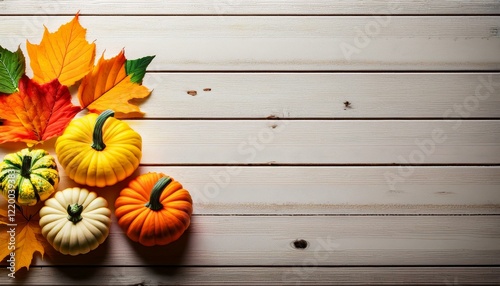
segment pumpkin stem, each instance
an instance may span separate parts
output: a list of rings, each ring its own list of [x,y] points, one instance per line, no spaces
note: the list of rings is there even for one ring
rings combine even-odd
[[[83,219],[81,215],[83,210],[83,206],[76,203],[77,204],[70,205],[69,204],[67,208],[68,216],[68,220],[74,223],[75,224],[82,220]]]
[[[160,197],[163,191],[172,181],[173,180],[169,177],[161,177],[156,183],[151,191],[150,198],[149,202],[144,205],[154,211],[158,211],[164,207],[161,203],[160,201]]]
[[[103,140],[103,129],[102,131],[105,122],[109,117],[113,117],[114,115],[114,111],[110,110],[105,110],[107,111],[104,111],[97,117],[93,132],[93,144],[90,146],[97,151],[101,151],[105,149],[107,147],[106,146]]]
[[[21,169],[21,176],[25,178],[30,178],[31,170],[32,157],[30,156],[24,156],[23,159]]]

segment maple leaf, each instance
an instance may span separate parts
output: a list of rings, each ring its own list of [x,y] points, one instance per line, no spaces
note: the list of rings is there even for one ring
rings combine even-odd
[[[18,83],[21,77],[25,72],[25,58],[20,48],[16,52],[12,52],[0,46],[0,93],[10,94],[18,90]]]
[[[70,86],[85,76],[93,68],[95,57],[95,44],[87,42],[85,38],[86,34],[86,30],[80,24],[78,20],[78,14],[76,14],[73,20],[63,25],[55,33],[50,33],[46,27],[45,28],[43,37],[39,45],[32,44],[27,40],[27,49],[30,59],[30,64],[34,73],[34,80],[40,83],[47,83],[57,78],[62,85]]]
[[[131,81],[135,83],[142,84],[142,81],[146,71],[147,66],[151,63],[155,56],[149,56],[145,57],[133,60],[126,60],[125,68],[126,70],[126,74],[128,75],[132,75],[131,80]]]
[[[0,115],[2,118],[2,123],[0,126],[0,143],[11,142],[25,142],[31,145],[41,142],[62,134],[69,122],[81,109],[71,103],[71,96],[67,87],[60,84],[57,79],[47,84],[40,85],[23,75],[19,82],[19,91],[7,96],[7,95],[0,96]]]
[[[118,55],[106,61],[102,55],[98,63],[89,74],[84,77],[80,85],[78,92],[78,98],[82,108],[86,108],[93,112],[99,113],[110,108],[115,111],[115,116],[121,118],[134,116],[143,114],[137,106],[128,102],[132,99],[145,98],[151,93],[147,88],[143,86],[131,81],[134,74],[127,75],[125,65],[126,59],[122,50]]]
[[[38,252],[43,256],[45,252],[44,245],[47,245],[41,233],[39,222],[38,208],[23,207],[24,209],[17,206],[12,208],[8,204],[9,214],[16,213],[12,216],[8,216],[5,209],[0,210],[0,261],[6,260],[8,267],[14,266],[14,272],[17,272],[21,268],[25,267],[29,270],[34,254]],[[22,214],[24,210],[27,214]],[[12,265],[10,261],[13,261]]]

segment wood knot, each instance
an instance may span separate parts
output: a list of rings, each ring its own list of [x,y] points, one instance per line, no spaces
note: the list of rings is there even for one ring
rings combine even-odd
[[[306,240],[302,239],[298,239],[294,241],[293,240],[292,244],[294,248],[299,249],[303,249],[307,248],[308,244],[308,242]]]
[[[343,102],[344,106],[344,110],[346,110],[352,108],[352,103],[348,101],[344,101],[346,102]]]

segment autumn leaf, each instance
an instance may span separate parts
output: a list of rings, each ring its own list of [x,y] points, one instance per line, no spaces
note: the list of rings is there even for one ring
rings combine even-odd
[[[0,116],[2,120],[0,127],[0,143],[11,142],[25,142],[30,145],[38,143],[60,135],[69,123],[69,122],[81,109],[71,103],[71,96],[67,87],[60,84],[57,79],[47,84],[40,85],[25,76],[19,80],[19,91],[7,96],[7,95],[0,96]]]
[[[31,264],[33,257],[36,252],[40,252],[42,259],[45,252],[44,245],[48,245],[41,234],[41,230],[39,224],[39,216],[34,214],[34,208],[24,207],[26,214],[23,214],[23,209],[11,207],[8,205],[9,214],[16,213],[12,216],[7,216],[7,211],[3,209],[0,213],[0,261],[7,261],[7,268],[11,266],[10,260],[15,261],[12,264],[15,272],[24,267],[28,269]]]
[[[142,81],[146,71],[147,66],[151,63],[155,56],[149,56],[145,57],[133,60],[126,60],[125,68],[126,70],[126,74],[128,75],[132,75],[131,80],[131,81],[135,83],[142,84]]]
[[[0,46],[0,93],[10,94],[16,91],[18,87],[18,83],[21,77],[25,72],[25,58],[20,48],[16,52],[12,52]]]
[[[47,83],[57,78],[62,85],[70,86],[84,77],[93,68],[95,57],[95,44],[86,42],[86,30],[79,23],[77,14],[71,21],[63,25],[55,33],[50,33],[46,27],[44,33],[41,43],[38,45],[32,44],[27,40],[27,49],[30,59],[30,64],[34,73],[34,80],[40,83]]]
[[[131,81],[133,75],[127,75],[125,67],[126,59],[122,50],[116,57],[106,60],[102,56],[97,64],[90,73],[83,78],[78,91],[78,96],[81,107],[89,109],[90,111],[99,113],[105,110],[110,109],[114,110],[117,117],[121,118],[134,116],[137,114],[141,115],[143,114],[137,106],[128,102],[132,99],[139,98],[145,98],[151,93],[147,88],[143,86]]]

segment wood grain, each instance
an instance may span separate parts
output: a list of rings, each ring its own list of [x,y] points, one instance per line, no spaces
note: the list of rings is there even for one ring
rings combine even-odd
[[[500,70],[500,38],[498,34],[499,16],[444,17],[414,17],[386,16],[382,19],[374,16],[344,17],[293,16],[265,17],[252,16],[223,18],[206,16],[195,17],[183,16],[164,17],[158,16],[81,16],[81,24],[88,29],[87,38],[91,41],[96,40],[98,56],[105,50],[108,59],[126,47],[126,57],[132,59],[150,55],[157,55],[150,68],[155,71],[330,71],[391,71],[406,70],[423,71],[427,70],[442,71]],[[31,16],[10,16],[0,18],[0,38],[8,39],[2,45],[13,50],[27,39],[31,42],[38,43],[42,35],[42,24],[52,31],[70,20],[70,16],[55,16],[42,19]]]
[[[454,119],[450,120],[390,120],[386,121],[370,120],[235,120],[127,120],[131,127],[141,135],[143,140],[143,154],[141,165],[188,165],[233,164],[240,165],[257,164],[274,165],[287,164],[291,165],[304,164],[313,166],[321,164],[360,165],[386,164],[407,165],[436,164],[498,164],[500,160],[500,122],[496,120],[469,120]],[[20,144],[4,144],[3,149],[4,154],[20,149]],[[55,139],[39,146],[55,154],[53,146]]]
[[[164,265],[209,266],[300,266],[308,264],[327,266],[404,266],[419,265],[423,266],[444,265],[456,266],[477,265],[490,266],[500,264],[500,221],[497,216],[305,216],[193,216],[190,228],[179,240],[167,246],[145,247],[130,241],[114,221],[107,241],[89,255],[70,257],[49,250],[44,260],[37,259],[35,265],[82,265],[103,266],[108,265],[121,266]],[[305,239],[308,243],[307,249],[297,249],[293,247],[293,242],[298,239]]]
[[[217,285],[358,285],[362,284],[377,285],[441,285],[445,286],[454,285],[500,285],[499,267],[314,267],[314,265],[305,265],[298,267],[196,267],[156,267],[152,266],[132,267],[67,267],[61,268],[32,266],[29,271],[22,270],[16,275],[16,279],[9,281],[10,285],[63,285],[74,284],[77,280],[79,285]],[[0,272],[1,277],[8,275],[6,269],[2,268]]]
[[[88,255],[68,257],[47,248],[43,261],[38,254],[30,271],[22,270],[9,280],[5,262],[0,266],[0,284],[35,285],[340,285],[352,284],[394,285],[500,285],[500,83],[500,3],[496,0],[477,1],[467,0],[448,1],[292,0],[288,1],[188,0],[184,1],[90,0],[24,1],[0,0],[0,45],[11,50],[40,41],[44,24],[52,32],[79,12],[82,25],[88,29],[87,39],[97,43],[97,56],[112,57],[125,47],[127,59],[156,55],[144,83],[155,91],[142,105],[146,118],[126,121],[144,137],[142,165],[130,178],[108,189],[89,188],[108,199],[111,210],[120,190],[135,176],[151,171],[167,173],[182,183],[195,199],[191,227],[178,241],[164,247],[144,247],[130,241],[116,223],[114,215],[109,240]],[[2,144],[0,155],[20,150],[24,144]],[[62,181],[58,189],[76,186],[61,169]],[[308,241],[306,249],[296,249],[293,242],[299,238]],[[54,138],[39,146],[54,154]]]
[[[276,0],[260,0],[252,1],[230,0],[219,0],[205,1],[201,0],[171,1],[153,0],[144,5],[144,2],[136,0],[109,1],[97,0],[58,0],[47,2],[43,2],[32,0],[17,1],[13,0],[2,0],[0,4],[0,14],[39,14],[43,15],[58,14],[74,14],[78,10],[82,14],[119,14],[176,15],[180,14],[191,15],[236,15],[255,14],[260,15],[277,14],[281,15],[294,14],[340,15],[349,14],[417,14],[421,15],[430,14],[500,14],[500,6],[497,1],[492,0],[478,1],[469,0],[449,1],[428,1],[424,0],[408,1],[394,0],[381,2],[377,1],[357,0],[353,1],[341,0],[333,2],[329,0],[315,0],[311,1],[291,0],[285,2]]]
[[[191,121],[171,120],[167,121],[153,120],[129,120],[130,126],[139,132],[143,138],[143,164],[229,164],[381,164],[430,164],[435,163],[454,164],[458,163],[477,164],[499,163],[500,159],[500,125],[498,121],[483,120],[471,121],[453,120],[449,122],[443,121],[363,121],[304,121],[300,120],[224,121],[213,120]]]
[[[500,74],[494,73],[325,73],[148,73],[143,84],[153,90],[151,98],[141,104],[141,108],[146,114],[146,118],[184,118],[188,119],[219,118],[444,118],[500,118]],[[197,96],[188,95],[188,91],[197,91]],[[462,107],[463,111],[458,110],[455,106]],[[350,103],[347,107],[345,101]]]
[[[261,214],[276,215],[332,215],[383,214],[390,215],[445,214],[500,214],[500,167],[414,167],[411,175],[404,176],[410,169],[398,167],[243,167],[239,166],[221,167],[160,167],[142,166],[128,179],[116,186],[104,189],[92,188],[111,202],[115,201],[121,189],[125,187],[132,178],[150,172],[158,172],[166,174],[181,182],[193,197],[195,215],[221,214],[230,215],[257,215]],[[61,178],[60,190],[76,186],[61,169]],[[401,176],[401,180],[396,182],[389,181],[391,175]]]

